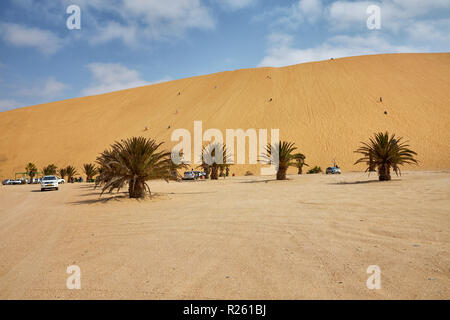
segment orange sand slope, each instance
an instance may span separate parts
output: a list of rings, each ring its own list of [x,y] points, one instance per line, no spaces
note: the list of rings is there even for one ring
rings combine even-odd
[[[60,166],[71,164],[81,168],[82,164],[94,161],[97,155],[117,139],[140,135],[156,138],[167,142],[167,148],[171,147],[170,136],[175,128],[185,128],[193,132],[193,120],[203,120],[203,130],[210,128],[226,129],[279,128],[281,138],[295,141],[307,158],[307,164],[327,167],[335,158],[344,170],[359,170],[363,168],[352,166],[357,157],[353,152],[360,142],[376,131],[389,130],[409,139],[421,162],[419,169],[450,169],[450,53],[437,54],[398,54],[355,57],[297,65],[283,68],[265,68],[238,70],[179,80],[101,95],[57,102],[0,113],[0,176],[4,178],[22,170],[27,162],[35,162],[39,168],[50,163]],[[241,166],[232,170],[239,174],[250,169],[257,173],[257,167]]]

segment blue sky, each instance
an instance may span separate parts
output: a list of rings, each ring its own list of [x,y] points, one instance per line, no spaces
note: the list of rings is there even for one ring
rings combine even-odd
[[[448,52],[450,45],[450,0],[389,0],[367,1],[283,0],[274,1],[264,0],[1,0],[0,5],[0,111],[53,101],[96,94],[170,80],[222,71],[263,66],[283,66],[325,59],[367,54],[405,52]],[[69,30],[65,24],[69,16],[65,11],[69,5],[78,5],[81,10],[81,30]],[[381,29],[371,29],[366,26],[369,15],[366,9],[373,4],[380,7]]]

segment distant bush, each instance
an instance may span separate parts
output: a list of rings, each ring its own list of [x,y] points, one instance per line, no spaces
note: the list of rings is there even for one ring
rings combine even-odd
[[[321,167],[317,166],[313,167],[315,168],[310,169],[307,173],[308,174],[315,174],[322,173],[322,171]]]
[[[251,171],[247,171],[245,174],[245,176],[253,176],[254,175]]]

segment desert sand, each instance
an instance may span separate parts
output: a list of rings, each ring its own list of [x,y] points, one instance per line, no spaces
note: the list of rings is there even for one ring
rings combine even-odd
[[[227,129],[265,129],[278,128],[282,139],[296,142],[299,150],[306,155],[308,164],[327,168],[335,158],[344,171],[364,169],[352,166],[358,156],[353,153],[361,141],[365,141],[375,132],[387,130],[410,140],[411,148],[419,153],[420,166],[409,168],[413,170],[450,169],[450,53],[436,54],[397,54],[354,57],[303,64],[282,68],[262,68],[231,71],[179,80],[96,96],[67,100],[0,113],[0,179],[13,178],[15,172],[23,172],[27,163],[34,162],[39,169],[53,162],[59,167],[73,165],[81,172],[82,164],[93,162],[100,153],[116,140],[140,135],[166,142],[166,148],[170,149],[174,144],[169,141],[174,129],[181,128],[193,131],[193,121],[202,120],[204,129],[217,128],[223,132]],[[254,166],[236,166],[233,171],[240,176],[248,170],[258,174],[258,168]]]
[[[154,181],[150,183],[155,197],[144,201],[129,200],[121,193],[99,197],[99,191],[86,184],[62,185],[58,192],[40,192],[38,185],[0,186],[0,299],[308,299],[450,299],[450,171],[407,171],[390,182],[378,182],[376,177],[359,172],[345,173],[341,176],[313,175],[291,175],[288,181],[275,181],[270,177],[235,177],[226,180],[172,183]],[[81,267],[81,290],[67,290],[66,285],[66,268],[73,264]],[[381,270],[381,290],[367,290],[368,265],[378,265]]]

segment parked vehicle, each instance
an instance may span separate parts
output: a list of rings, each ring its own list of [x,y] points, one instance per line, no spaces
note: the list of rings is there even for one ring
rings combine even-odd
[[[196,173],[197,173],[199,178],[204,177],[206,177],[206,173],[204,172],[196,171]]]
[[[6,185],[12,185],[16,184],[16,180],[8,179],[5,180],[1,182],[3,183],[1,184]]]
[[[65,179],[64,179],[57,177],[59,185],[60,184],[65,184],[66,183]]]
[[[53,189],[58,190],[59,188],[58,177],[54,176],[46,176],[42,179],[41,184],[41,191],[44,191],[48,189]]]
[[[341,169],[338,167],[328,167],[326,170],[326,174],[341,174]]]
[[[193,171],[187,171],[186,173],[185,171],[183,178],[181,179],[186,180],[194,180],[198,179],[198,174],[197,174]]]

